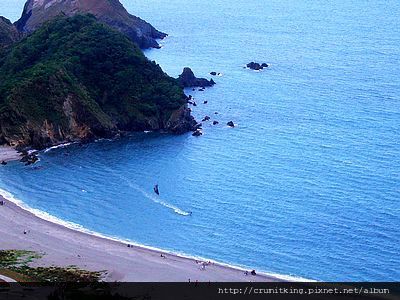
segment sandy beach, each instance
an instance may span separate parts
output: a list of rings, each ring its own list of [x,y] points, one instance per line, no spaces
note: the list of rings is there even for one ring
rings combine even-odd
[[[4,162],[6,162],[20,159],[21,157],[20,153],[17,152],[14,148],[7,146],[0,146],[0,162],[6,161]]]
[[[191,281],[210,282],[273,281],[283,281],[278,278],[262,274],[252,275],[245,275],[243,270],[229,267],[215,263],[208,265],[202,270],[201,264],[192,259],[161,252],[137,246],[128,247],[126,243],[100,237],[75,230],[60,225],[40,218],[28,211],[5,199],[0,196],[1,200],[5,201],[5,205],[0,206],[0,250],[28,250],[42,253],[43,257],[34,262],[32,266],[69,266],[74,265],[90,271],[106,271],[104,280],[111,282],[117,281],[132,282],[186,282],[190,279]],[[161,257],[162,253],[166,258]]]

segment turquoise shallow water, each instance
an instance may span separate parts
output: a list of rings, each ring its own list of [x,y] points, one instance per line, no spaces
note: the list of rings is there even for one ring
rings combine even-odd
[[[73,146],[42,153],[39,170],[16,163],[0,168],[0,186],[31,206],[98,232],[177,252],[207,257],[229,263],[250,266],[270,272],[323,280],[400,281],[400,263],[400,75],[400,5],[398,1],[346,1],[331,3],[324,1],[232,1],[136,0],[123,2],[129,11],[147,20],[170,35],[163,43],[163,49],[146,51],[146,55],[159,63],[168,74],[176,76],[188,65],[201,77],[212,71],[222,72],[224,76],[215,78],[216,86],[203,92],[189,92],[202,104],[192,110],[199,120],[207,114],[222,125],[204,124],[204,136],[197,138],[187,135],[136,134],[123,140],[98,142],[84,147]],[[270,63],[271,68],[261,73],[243,69],[243,65],[252,60]],[[20,10],[6,1],[0,0],[0,13],[15,20]],[[156,182],[160,185],[161,197],[156,197],[151,189]],[[230,119],[239,125],[232,130],[224,125]],[[194,212],[192,217],[185,216],[188,211]]]

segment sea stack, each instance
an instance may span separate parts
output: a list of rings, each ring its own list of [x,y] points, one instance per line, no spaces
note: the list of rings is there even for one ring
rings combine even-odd
[[[185,67],[183,70],[182,74],[180,75],[178,79],[181,85],[182,86],[186,88],[187,87],[202,87],[203,90],[204,88],[205,87],[210,87],[216,84],[213,79],[209,80],[208,80],[204,78],[196,78],[193,72],[189,67]]]

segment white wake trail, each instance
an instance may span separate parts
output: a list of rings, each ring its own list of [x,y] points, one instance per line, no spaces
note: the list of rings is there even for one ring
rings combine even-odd
[[[109,172],[127,183],[129,187],[139,192],[146,198],[154,202],[172,210],[177,214],[184,216],[189,216],[191,213],[183,210],[165,201],[158,196],[152,194],[148,192],[136,184],[128,180],[111,169],[109,169]]]

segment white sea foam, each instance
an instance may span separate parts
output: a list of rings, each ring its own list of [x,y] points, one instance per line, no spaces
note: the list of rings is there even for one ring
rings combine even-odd
[[[137,185],[129,181],[124,178],[124,179],[130,187],[134,189],[139,192],[148,199],[154,202],[172,210],[176,213],[183,216],[188,216],[191,214],[165,201],[161,198],[158,196],[153,195],[149,193]]]
[[[242,271],[253,269],[249,267],[234,265],[227,263],[222,263],[205,257],[189,255],[182,252],[174,252],[159,248],[138,243],[134,241],[113,236],[105,235],[88,229],[78,224],[72,222],[66,221],[51,215],[49,213],[33,208],[29,206],[9,192],[0,188],[0,195],[22,209],[31,213],[35,216],[41,219],[67,228],[75,231],[105,239],[117,242],[134,245],[141,248],[164,253],[198,261],[210,262],[218,265]],[[258,272],[258,274],[268,276],[287,281],[298,282],[314,282],[316,281],[296,276],[279,274],[267,272]],[[177,213],[184,214],[187,213],[171,205],[167,204],[170,209],[177,209]]]
[[[64,148],[73,144],[77,142],[70,142],[68,143],[61,144],[54,146],[50,147],[44,150],[44,153],[47,153],[55,149],[62,148]]]
[[[128,186],[139,192],[148,199],[154,202],[172,210],[177,214],[184,216],[189,216],[191,213],[183,210],[171,204],[164,200],[160,197],[149,193],[138,185],[126,179],[125,177],[121,176],[116,172],[110,168],[108,168],[108,172],[118,177],[122,180],[126,182]]]

